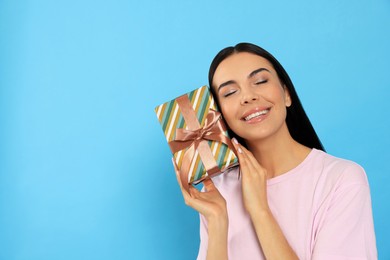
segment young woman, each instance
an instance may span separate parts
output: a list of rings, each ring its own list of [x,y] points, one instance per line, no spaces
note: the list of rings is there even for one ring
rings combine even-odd
[[[365,172],[360,166],[353,162],[331,156],[325,152],[300,102],[290,78],[278,61],[264,49],[250,43],[241,43],[235,46],[223,49],[213,60],[209,73],[210,88],[219,105],[223,116],[232,134],[234,145],[238,152],[240,166],[206,181],[202,193],[193,187],[187,191],[181,188],[186,203],[200,213],[201,219],[200,231],[201,241],[198,259],[284,259],[376,259],[377,256],[369,187]]]

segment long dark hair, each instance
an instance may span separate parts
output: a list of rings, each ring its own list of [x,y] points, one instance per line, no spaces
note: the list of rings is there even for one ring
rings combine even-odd
[[[219,103],[217,96],[213,87],[212,88],[212,83],[215,72],[220,63],[225,59],[235,53],[246,52],[260,56],[266,59],[271,63],[279,77],[281,83],[285,85],[289,92],[292,103],[290,107],[287,107],[286,123],[289,131],[293,139],[302,144],[310,148],[314,148],[325,151],[325,150],[304,110],[304,109],[295,90],[293,83],[285,70],[274,56],[259,46],[249,43],[240,43],[235,46],[225,48],[218,53],[211,63],[209,71],[209,83],[210,89],[218,104]],[[230,134],[238,139],[243,144],[243,140],[232,131],[230,130]]]

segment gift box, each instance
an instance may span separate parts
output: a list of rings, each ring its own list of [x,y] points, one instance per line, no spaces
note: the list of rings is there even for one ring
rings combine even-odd
[[[198,184],[206,178],[219,174],[234,166],[238,165],[238,160],[235,149],[232,144],[225,124],[207,85],[197,89],[158,106],[154,109],[161,125],[181,176],[182,185],[194,184]]]

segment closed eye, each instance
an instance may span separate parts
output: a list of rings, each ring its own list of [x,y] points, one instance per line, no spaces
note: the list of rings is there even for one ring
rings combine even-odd
[[[255,85],[258,85],[263,84],[268,82],[268,80],[261,80],[263,81],[259,81],[255,82]]]
[[[223,95],[224,98],[225,96],[225,98],[235,93],[237,90],[233,90],[229,92],[228,92]]]

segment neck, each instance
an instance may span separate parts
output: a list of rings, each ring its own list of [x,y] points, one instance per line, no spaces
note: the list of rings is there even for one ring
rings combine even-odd
[[[279,132],[278,136],[273,136],[263,140],[246,141],[247,146],[257,160],[261,166],[267,170],[267,177],[272,178],[287,172],[292,169],[299,165],[306,157],[310,153],[311,149],[307,147],[300,144],[293,139],[289,133],[287,126],[284,127],[286,128]]]

